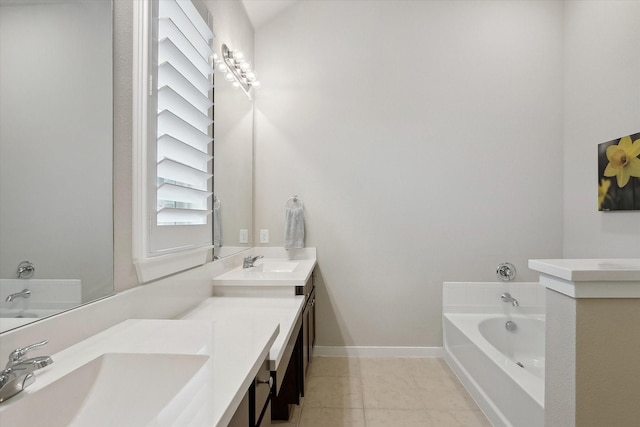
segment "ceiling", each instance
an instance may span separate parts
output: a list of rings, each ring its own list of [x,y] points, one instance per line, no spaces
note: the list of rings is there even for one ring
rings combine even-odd
[[[250,20],[255,30],[256,29],[293,4],[299,0],[242,0]]]

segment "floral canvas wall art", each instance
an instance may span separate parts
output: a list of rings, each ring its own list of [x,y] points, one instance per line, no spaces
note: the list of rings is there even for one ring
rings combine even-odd
[[[598,145],[598,211],[633,210],[640,210],[640,132],[603,143]]]

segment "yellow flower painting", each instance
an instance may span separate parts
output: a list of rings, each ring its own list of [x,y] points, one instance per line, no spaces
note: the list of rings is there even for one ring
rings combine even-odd
[[[598,188],[598,210],[602,212],[602,207],[604,202],[608,195],[609,194],[607,194],[611,185],[611,181],[607,179],[601,179],[600,184]]]
[[[625,210],[640,210],[640,133],[636,133],[603,143],[598,145],[598,167],[599,171],[598,192],[598,210],[602,211]]]

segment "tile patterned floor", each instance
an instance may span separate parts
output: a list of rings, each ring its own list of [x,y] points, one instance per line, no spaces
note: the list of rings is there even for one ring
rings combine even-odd
[[[273,422],[274,427],[452,427],[492,427],[485,417],[443,360],[432,358],[361,358],[315,357],[309,369],[306,396],[287,422]]]

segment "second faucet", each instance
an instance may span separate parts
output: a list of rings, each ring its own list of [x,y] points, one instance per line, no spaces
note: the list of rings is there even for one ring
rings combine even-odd
[[[258,256],[253,257],[249,256],[244,258],[243,261],[243,268],[249,268],[254,267],[254,264],[257,259],[263,258],[262,254]]]

